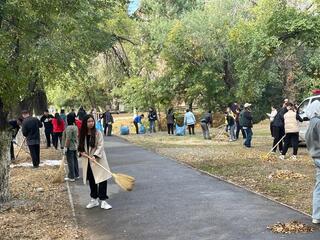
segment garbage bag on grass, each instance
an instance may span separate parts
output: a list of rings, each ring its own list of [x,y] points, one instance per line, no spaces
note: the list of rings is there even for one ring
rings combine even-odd
[[[139,127],[139,134],[145,134],[146,133],[146,129],[144,125],[142,123]]]
[[[184,136],[185,134],[185,126],[181,126],[181,127],[177,125],[176,126],[175,135],[178,136]]]
[[[121,126],[120,129],[120,135],[129,135],[129,127],[127,126]]]

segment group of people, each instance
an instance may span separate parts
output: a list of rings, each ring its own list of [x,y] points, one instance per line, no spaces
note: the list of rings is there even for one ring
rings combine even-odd
[[[51,139],[52,137],[54,147],[58,150],[58,142],[60,138],[60,147],[66,156],[68,167],[68,174],[65,180],[72,182],[80,178],[78,162],[78,156],[82,157],[83,179],[84,184],[89,181],[91,199],[86,208],[92,208],[100,205],[98,199],[101,199],[101,208],[106,209],[112,209],[111,205],[106,202],[107,197],[107,180],[112,177],[110,173],[106,171],[100,166],[95,163],[97,162],[105,168],[110,170],[104,148],[103,133],[96,128],[96,117],[91,114],[87,114],[81,107],[76,115],[74,109],[66,115],[62,109],[60,113],[50,114],[48,110],[45,110],[43,116],[39,119],[36,117],[31,116],[30,112],[26,110],[22,111],[22,117],[15,121],[11,121],[12,129],[15,129],[15,133],[21,126],[23,136],[25,137],[30,153],[32,159],[33,167],[38,169],[40,162],[40,128],[44,126],[47,143],[47,147],[51,147]],[[107,112],[101,116],[107,118],[111,122],[105,121],[106,125],[110,125],[113,120]]]
[[[251,148],[251,144],[253,132],[252,131],[253,123],[253,119],[251,111],[251,106],[253,106],[249,103],[245,103],[242,108],[238,103],[232,103],[231,106],[226,109],[225,114],[225,119],[226,131],[228,132],[229,136],[229,141],[235,141],[239,139],[240,130],[242,132],[242,136],[244,140],[243,146],[247,148]]]
[[[151,133],[155,133],[156,131],[156,123],[158,120],[158,118],[156,110],[154,108],[150,107],[148,112],[148,116],[147,116],[149,123],[149,132]],[[134,127],[135,125],[136,134],[140,134],[141,132],[139,128],[139,124],[140,126],[142,125],[142,121],[144,118],[144,114],[141,114],[134,117],[133,121]]]
[[[274,138],[273,143],[272,153],[276,153],[278,148],[281,155],[278,157],[282,160],[284,160],[289,147],[292,146],[293,150],[293,154],[290,159],[295,159],[297,158],[299,142],[299,122],[303,122],[303,120],[300,116],[297,111],[297,106],[285,99],[281,107],[278,111],[275,107],[272,107],[272,111],[268,115],[270,119],[270,129],[272,137]]]

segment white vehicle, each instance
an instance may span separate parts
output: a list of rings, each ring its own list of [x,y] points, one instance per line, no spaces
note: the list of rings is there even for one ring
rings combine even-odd
[[[319,100],[320,102],[320,95],[317,95],[309,97],[302,101],[298,108],[298,112],[301,118],[303,119],[307,118],[307,117],[306,113],[311,103],[315,101],[315,100]],[[309,125],[309,121],[302,121],[304,122],[300,123],[300,128],[299,135],[300,141],[305,141],[305,136],[307,129]]]

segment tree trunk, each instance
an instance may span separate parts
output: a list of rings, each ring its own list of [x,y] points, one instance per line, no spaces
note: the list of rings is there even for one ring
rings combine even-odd
[[[7,201],[9,198],[9,173],[10,167],[9,169],[10,159],[10,144],[11,136],[9,132],[7,130],[7,117],[8,113],[4,110],[4,106],[1,97],[0,100],[0,203]]]
[[[7,131],[0,131],[0,203],[2,203],[8,201],[10,196],[9,187],[9,176],[10,166],[9,168],[10,162],[10,146],[11,136],[9,132]]]
[[[37,116],[42,115],[45,109],[46,110],[48,107],[48,102],[46,94],[47,93],[43,90],[37,90],[33,96],[33,105],[34,111]]]
[[[157,111],[158,113],[158,130],[160,131],[164,130],[162,128],[161,113],[161,110],[159,106]]]

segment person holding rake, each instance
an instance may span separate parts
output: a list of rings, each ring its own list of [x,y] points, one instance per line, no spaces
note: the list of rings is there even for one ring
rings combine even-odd
[[[85,185],[87,180],[89,181],[91,199],[86,208],[89,209],[99,206],[98,197],[100,200],[102,209],[110,209],[113,207],[105,201],[108,199],[107,192],[107,180],[111,178],[112,176],[111,172],[105,171],[101,166],[110,171],[105,151],[104,150],[104,145],[103,134],[99,131],[96,130],[94,117],[91,115],[86,115],[83,120],[80,132],[78,150],[82,159],[83,177],[83,181]]]

